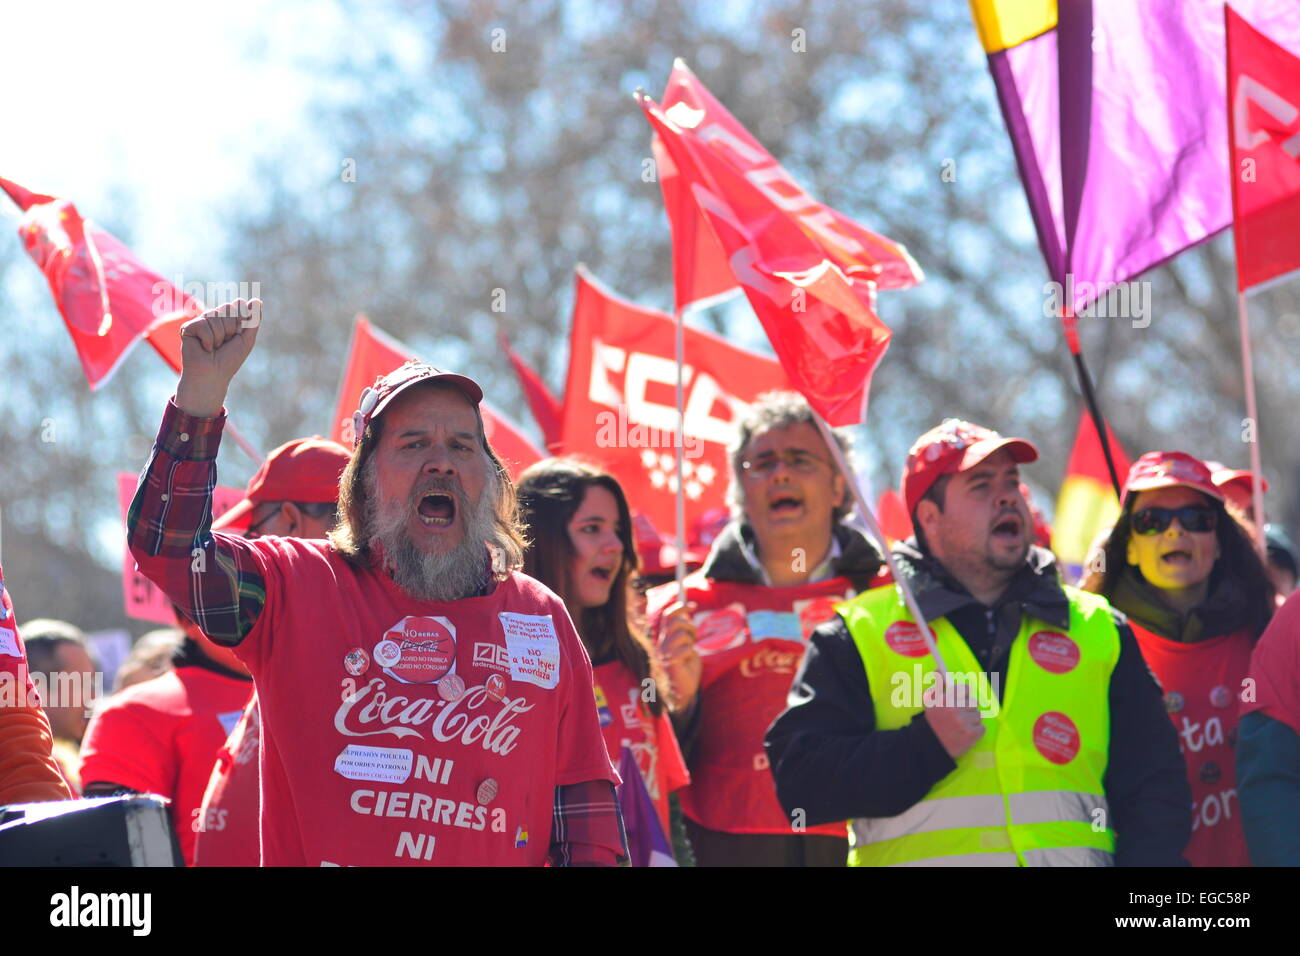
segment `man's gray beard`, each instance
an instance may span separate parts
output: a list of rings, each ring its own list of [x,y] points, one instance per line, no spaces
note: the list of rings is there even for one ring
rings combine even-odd
[[[490,481],[481,494],[477,508],[472,508],[464,491],[449,479],[433,479],[420,487],[421,493],[434,490],[452,495],[456,500],[457,514],[465,521],[466,531],[462,541],[451,551],[439,554],[425,552],[418,547],[407,531],[408,522],[414,517],[418,520],[418,500],[390,500],[386,511],[380,511],[372,457],[365,474],[366,502],[363,511],[362,539],[371,545],[381,545],[396,585],[416,600],[446,602],[476,595],[485,583],[489,570],[486,541],[491,538],[494,528],[493,491]]]

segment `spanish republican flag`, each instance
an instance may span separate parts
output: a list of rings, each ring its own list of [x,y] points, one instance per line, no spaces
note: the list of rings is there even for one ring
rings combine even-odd
[[[1066,474],[1058,496],[1052,536],[1052,549],[1070,580],[1078,580],[1087,557],[1089,547],[1099,533],[1113,525],[1121,510],[1111,484],[1104,456],[1096,429],[1086,410],[1081,413],[1075,441],[1069,460]],[[1130,462],[1107,423],[1108,438],[1119,476],[1127,475]]]

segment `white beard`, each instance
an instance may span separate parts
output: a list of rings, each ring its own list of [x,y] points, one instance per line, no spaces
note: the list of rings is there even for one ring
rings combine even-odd
[[[375,462],[373,456],[366,467],[364,479],[366,497],[361,538],[371,545],[380,544],[394,580],[403,591],[417,600],[441,602],[457,600],[478,594],[490,572],[486,542],[494,531],[493,488],[490,481],[481,494],[477,506],[472,507],[463,489],[451,479],[432,478],[420,484],[409,500],[389,499],[381,509],[376,487]],[[417,516],[420,497],[431,490],[450,494],[456,499],[457,513],[466,523],[465,535],[456,547],[445,553],[430,553],[420,549],[407,531],[408,521]]]

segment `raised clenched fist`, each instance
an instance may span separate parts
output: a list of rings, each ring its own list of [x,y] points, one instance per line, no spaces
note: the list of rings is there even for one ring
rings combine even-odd
[[[191,415],[209,418],[217,416],[221,411],[230,382],[253,348],[261,324],[262,302],[258,299],[238,299],[202,313],[182,326],[182,373],[175,399],[181,410]]]

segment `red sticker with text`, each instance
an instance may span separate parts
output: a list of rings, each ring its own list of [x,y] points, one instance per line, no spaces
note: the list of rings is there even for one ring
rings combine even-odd
[[[706,652],[714,652],[726,650],[744,643],[743,633],[746,627],[746,619],[743,611],[733,607],[728,607],[706,614],[697,624],[697,649]]]
[[[1033,728],[1033,741],[1036,748],[1045,758],[1053,763],[1063,765],[1073,760],[1080,748],[1080,737],[1077,727],[1069,717],[1059,712],[1047,712],[1039,717]]]
[[[409,683],[431,683],[437,681],[449,672],[455,660],[455,628],[446,618],[410,616],[404,619],[384,634],[384,641],[395,643],[400,650],[400,657],[385,669],[396,679]],[[382,663],[392,658],[381,653],[381,648],[377,644],[375,658]]]
[[[1052,673],[1061,674],[1074,670],[1080,659],[1080,651],[1078,645],[1068,636],[1059,632],[1041,631],[1030,636],[1028,647],[1030,655],[1042,668]]]
[[[914,622],[899,621],[890,625],[884,636],[885,641],[894,652],[907,657],[923,657],[928,655],[929,651],[924,638],[919,628]]]
[[[809,638],[816,627],[832,619],[835,615],[835,606],[843,600],[839,596],[827,596],[812,600],[799,611],[800,625],[805,639]]]

